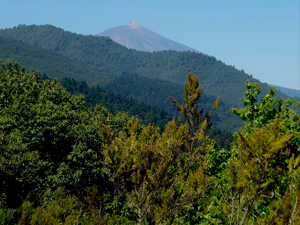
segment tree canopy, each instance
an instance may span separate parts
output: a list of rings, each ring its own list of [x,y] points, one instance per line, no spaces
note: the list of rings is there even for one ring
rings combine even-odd
[[[213,111],[218,110],[219,100],[210,106],[212,111],[205,112],[197,103],[201,97],[203,88],[199,86],[198,77],[188,71],[183,104],[172,97],[171,100],[181,115],[168,122],[162,134],[154,124],[145,125],[136,117],[120,112],[112,113],[101,105],[87,107],[83,95],[73,96],[56,80],[42,80],[37,72],[28,72],[16,63],[9,61],[0,67],[0,178],[0,224],[241,224],[298,224],[300,220],[300,118],[293,107],[298,107],[299,103],[290,100],[284,101],[274,97],[275,89],[271,88],[268,94],[259,98],[260,87],[247,81],[245,95],[243,99],[244,108],[236,108],[232,111],[246,121],[245,127],[235,134],[235,139],[229,149],[219,149],[215,141],[207,135],[212,122]]]

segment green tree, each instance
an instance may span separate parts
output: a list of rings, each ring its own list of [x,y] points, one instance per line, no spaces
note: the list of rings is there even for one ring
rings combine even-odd
[[[234,108],[232,111],[246,121],[245,128],[240,131],[236,136],[236,140],[231,149],[231,158],[229,159],[228,168],[224,172],[224,176],[228,183],[224,186],[228,194],[223,200],[227,206],[230,224],[243,224],[247,222],[254,223],[261,223],[284,224],[288,221],[294,221],[298,212],[297,194],[299,191],[299,186],[295,185],[295,180],[297,176],[290,176],[296,173],[294,168],[298,166],[297,161],[295,162],[293,154],[299,156],[299,143],[300,119],[291,106],[300,106],[297,102],[288,100],[284,101],[273,97],[276,92],[275,88],[270,88],[269,93],[258,101],[258,96],[261,90],[257,84],[252,84],[247,81],[245,95],[243,102],[245,108],[241,109]],[[287,206],[296,210],[286,211],[282,209]],[[290,187],[288,192],[284,192],[287,187]],[[286,205],[288,199],[290,199],[290,204]]]
[[[244,224],[251,211],[267,197],[271,198],[275,191],[276,185],[280,180],[284,174],[282,169],[278,160],[281,160],[287,156],[289,152],[286,146],[292,135],[287,134],[281,135],[279,121],[275,119],[274,123],[259,129],[257,129],[251,134],[243,133],[239,133],[239,137],[236,143],[232,149],[233,154],[229,162],[228,174],[229,174],[228,180],[229,182],[232,199],[231,200],[231,224],[234,218],[237,224]]]
[[[203,110],[198,110],[196,103],[200,98],[202,90],[198,84],[198,80],[195,75],[192,78],[189,71],[187,76],[188,80],[185,86],[185,105],[179,105],[175,99],[171,98],[175,105],[183,114],[185,122],[180,125],[174,120],[168,123],[164,132],[161,136],[155,127],[150,125],[142,129],[138,123],[133,121],[128,124],[128,133],[121,132],[116,135],[110,129],[101,129],[105,131],[102,135],[110,138],[104,138],[109,141],[104,145],[104,171],[110,178],[112,183],[125,198],[126,203],[132,212],[134,212],[136,219],[139,224],[148,223],[171,223],[183,213],[185,209],[197,201],[207,190],[212,179],[208,174],[208,167],[210,159],[208,153],[214,146],[214,142],[205,136],[205,130],[210,126],[211,112],[204,117],[202,117]]]
[[[27,199],[36,204],[40,204],[53,198],[53,191],[59,187],[64,189],[66,193],[77,194],[98,183],[105,183],[101,174],[101,166],[100,160],[103,156],[101,147],[102,141],[99,135],[99,125],[100,121],[116,131],[121,131],[131,117],[124,113],[111,114],[104,107],[98,106],[88,109],[85,105],[83,96],[73,96],[62,87],[57,79],[42,81],[37,72],[27,72],[16,63],[9,61],[0,68],[0,174],[2,182],[0,184],[0,203],[4,206],[15,208],[21,205],[23,200]],[[97,184],[100,189],[107,189],[105,185]],[[18,190],[11,187],[19,187]]]
[[[178,111],[181,112],[185,120],[190,126],[191,130],[191,134],[194,135],[199,127],[201,125],[202,125],[201,130],[204,131],[207,129],[211,128],[212,124],[212,111],[206,113],[203,117],[204,111],[202,107],[201,111],[196,103],[200,98],[202,94],[203,91],[203,87],[199,87],[199,85],[198,79],[195,72],[192,76],[189,70],[187,72],[187,82],[185,83],[184,90],[184,102],[185,104],[180,105],[180,103],[170,96],[171,101],[175,106]],[[219,104],[219,99],[217,99],[213,106],[214,109],[218,108]]]

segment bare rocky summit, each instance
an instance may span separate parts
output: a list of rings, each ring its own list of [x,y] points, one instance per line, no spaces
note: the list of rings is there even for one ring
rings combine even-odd
[[[107,30],[96,35],[99,36],[105,36],[109,37],[114,41],[130,49],[136,49],[136,50],[149,52],[166,50],[185,51],[193,51],[197,52],[196,50],[166,38],[146,28],[137,22],[136,21],[132,21],[126,25],[120,26],[113,28]]]

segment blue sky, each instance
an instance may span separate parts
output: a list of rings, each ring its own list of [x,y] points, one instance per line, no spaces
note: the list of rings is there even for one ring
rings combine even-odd
[[[299,27],[299,0],[162,0],[71,0],[25,0],[16,0],[12,1],[2,1],[0,5],[0,29],[12,27],[20,24],[35,25],[50,24],[78,34],[96,34],[113,27],[127,24],[134,20],[151,30],[170,39],[186,45],[206,54],[214,56],[228,65],[232,65],[242,70],[263,82],[300,90],[299,59]]]

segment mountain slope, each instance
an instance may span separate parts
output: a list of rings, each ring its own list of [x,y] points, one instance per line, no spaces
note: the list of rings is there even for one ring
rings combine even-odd
[[[98,86],[89,87],[84,81],[79,82],[73,79],[65,78],[60,81],[62,85],[67,89],[67,91],[74,95],[83,94],[85,97],[86,104],[90,107],[100,104],[105,106],[112,112],[118,111],[125,112],[129,113],[130,115],[137,116],[142,119],[144,124],[146,125],[155,123],[159,128],[163,129],[167,123],[173,119],[173,116],[169,114],[158,106],[152,106],[143,102],[138,101],[120,94],[107,91],[104,90]]]
[[[137,50],[149,52],[165,50],[186,51],[196,51],[196,50],[166,38],[146,28],[139,24],[135,20],[126,25],[113,28],[106,30],[96,35],[99,36],[105,36],[109,37],[114,41],[130,49],[135,49]]]
[[[288,95],[288,96],[293,98],[294,97],[300,98],[300,92],[299,90],[287,88],[279,86],[276,86],[276,89],[287,95]]]
[[[82,94],[86,96],[86,102],[88,106],[93,106],[97,104],[101,104],[105,106],[112,112],[118,111],[127,112],[131,115],[136,115],[143,120],[144,124],[153,123],[162,128],[165,126],[168,121],[172,120],[173,116],[168,114],[163,110],[161,108],[140,102],[131,98],[105,91],[98,86],[94,87],[88,87],[84,80],[89,80],[89,76],[96,76],[100,75],[104,80],[105,75],[91,65],[87,65],[83,63],[79,63],[58,54],[36,47],[31,46],[25,43],[12,39],[0,38],[0,59],[4,62],[9,59],[13,61],[17,61],[19,65],[23,65],[27,71],[38,71],[45,78],[59,78],[62,85],[72,94]],[[73,80],[75,76],[77,80]]]
[[[14,39],[0,38],[0,58],[3,61],[10,59],[19,63],[19,65],[26,65],[26,69],[29,71],[33,70],[38,71],[43,74],[45,73],[49,78],[53,78],[57,77],[61,79],[65,77],[74,78],[79,81],[85,81],[91,83],[95,79],[101,79],[103,83],[108,83],[111,79],[111,75],[105,72],[98,67],[81,62],[76,62],[69,58],[53,52],[38,47],[32,46]]]
[[[213,57],[198,53],[192,52],[160,51],[151,53],[131,50],[114,42],[110,39],[105,37],[85,36],[65,31],[50,25],[36,26],[35,25],[29,26],[22,25],[11,29],[0,30],[0,37],[13,38],[27,43],[31,45],[49,50],[81,63],[89,64],[110,75],[110,81],[124,72],[152,78],[157,78],[178,84],[183,86],[186,79],[186,68],[196,71],[201,85],[207,94],[216,96],[221,98],[226,105],[242,107],[241,98],[245,89],[245,82],[247,79],[251,82],[258,82],[263,90],[262,94],[266,94],[268,90],[268,85],[262,83],[248,75],[244,71],[240,71],[231,66],[228,66]],[[87,74],[89,85],[98,84],[103,87],[108,83],[100,77],[92,77]],[[277,97],[289,98],[285,95],[278,93]]]
[[[179,113],[171,102],[169,96],[171,96],[177,100],[181,103],[183,103],[183,95],[184,89],[182,86],[163,80],[144,77],[139,76],[135,74],[124,74],[117,78],[105,87],[105,89],[113,92],[122,94],[147,103],[148,104],[158,106],[166,111],[172,115],[179,115]],[[240,127],[242,127],[244,122],[238,117],[232,113],[230,108],[221,100],[219,108],[213,112],[213,127],[233,132],[234,131],[238,131]],[[205,88],[198,102],[199,108],[203,108],[205,113],[210,112],[208,111],[212,110],[213,103],[216,99],[216,97],[205,94]]]
[[[106,87],[110,92],[105,91],[99,87],[88,87],[84,81],[85,79],[89,80],[94,77],[100,76],[105,77],[106,74],[102,74],[97,71],[96,67],[82,62],[76,62],[59,54],[12,39],[0,38],[0,59],[5,60],[10,59],[14,61],[18,61],[19,65],[24,65],[28,71],[34,70],[46,75],[50,78],[58,77],[70,93],[75,94],[84,94],[88,105],[102,104],[112,110],[124,111],[128,112],[132,115],[138,115],[146,124],[154,122],[158,126],[163,127],[177,112],[171,103],[169,97],[170,95],[179,100],[182,100],[183,86],[164,80],[154,79],[128,74],[123,74],[123,76],[114,78]],[[229,107],[221,103],[221,108],[215,112],[213,118],[214,128],[223,129],[230,131],[236,131],[242,124],[238,117],[232,114]],[[200,105],[206,112],[212,108],[212,104],[217,99],[204,93],[200,100]],[[80,80],[81,82],[75,81],[74,78]],[[168,111],[168,116],[164,110]]]

